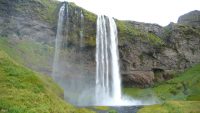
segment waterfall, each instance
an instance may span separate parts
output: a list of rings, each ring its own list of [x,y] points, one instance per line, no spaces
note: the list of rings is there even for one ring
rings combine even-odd
[[[84,43],[83,40],[84,42],[83,37],[84,33],[83,35],[84,27],[84,16],[82,11],[81,9],[80,20],[80,46],[81,48],[84,47]]]
[[[63,53],[67,51],[62,48],[62,45],[66,44],[66,40],[63,38],[68,39],[68,31],[75,32],[73,29],[69,29],[75,24],[71,24],[68,17],[72,17],[74,15],[70,13],[71,9],[70,8],[68,13],[68,7],[69,7],[68,3],[64,3],[61,7],[59,11],[56,39],[55,42],[55,51],[53,65],[52,76],[57,83],[64,89],[64,98],[68,101],[75,105],[84,106],[90,106],[94,105],[99,106],[106,105],[110,106],[121,105],[119,106],[126,105],[140,105],[144,103],[133,99],[127,98],[122,97],[121,90],[121,82],[119,66],[118,40],[117,33],[117,28],[114,19],[106,16],[99,15],[97,19],[96,50],[96,81],[93,81],[95,76],[87,75],[89,74],[84,72],[82,65],[83,61],[81,61],[78,65],[71,63],[70,59]],[[84,47],[83,30],[84,32],[84,16],[81,10],[78,20],[81,19],[76,21],[80,26],[80,48]],[[70,55],[70,51],[68,51],[67,55]],[[97,82],[95,86],[93,82]],[[61,55],[61,48],[63,52]],[[94,91],[96,93],[90,93]]]
[[[57,31],[55,43],[55,53],[54,55],[53,66],[52,76],[55,80],[56,76],[58,76],[59,66],[59,56],[62,42],[63,38],[63,23],[64,17],[65,13],[64,15],[65,9],[65,4],[63,4],[60,9],[59,12],[58,22],[57,27]]]
[[[112,102],[113,103],[117,103],[121,101],[121,82],[119,66],[118,43],[117,30],[116,25],[114,19],[112,18],[101,15],[99,15],[97,19],[97,25],[96,44],[96,105],[107,105]]]

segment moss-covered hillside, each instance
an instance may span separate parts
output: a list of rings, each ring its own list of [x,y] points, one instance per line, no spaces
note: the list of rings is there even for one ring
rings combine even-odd
[[[161,46],[165,43],[164,42],[161,37],[160,37],[153,33],[149,32],[145,32],[139,29],[135,29],[137,28],[133,26],[131,22],[127,21],[123,21],[117,20],[116,23],[118,28],[119,40],[120,44],[122,44],[122,45],[128,42],[128,41],[137,40],[137,39],[150,44],[153,46],[157,45]]]
[[[12,39],[7,37],[1,37],[0,35],[0,48],[6,52],[9,56],[19,63],[29,67],[29,68],[33,68],[31,69],[36,70],[44,73],[47,74],[52,73],[48,70],[52,70],[52,64],[51,64],[53,57],[53,51],[54,53],[53,47],[49,46],[49,45],[33,41],[34,40],[25,39],[18,41]]]
[[[32,71],[29,69],[24,67],[13,60],[2,50],[0,50],[0,112],[5,113],[59,113],[87,113],[92,112],[85,109],[77,109],[71,105],[63,101],[61,97],[62,97],[63,93],[61,89],[48,77]]]
[[[153,97],[158,97],[161,101],[163,104],[148,106],[145,107],[140,110],[139,113],[153,113],[157,112],[162,113],[196,113],[200,112],[200,63],[199,65],[193,66],[193,67],[178,75],[173,79],[172,79],[160,84],[158,84],[151,88],[142,89],[138,88],[125,88],[124,92],[127,94],[139,99],[145,99]]]

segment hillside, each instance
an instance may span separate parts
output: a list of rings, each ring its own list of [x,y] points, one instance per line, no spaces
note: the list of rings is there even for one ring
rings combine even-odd
[[[160,99],[162,104],[149,106],[145,107],[140,110],[139,109],[139,113],[152,113],[156,112],[163,113],[171,112],[176,113],[196,113],[200,112],[200,64],[198,64],[189,69],[188,69],[184,72],[178,75],[173,79],[167,81],[163,83],[158,84],[151,88],[144,89],[134,88],[125,88],[124,92],[129,95],[133,96],[134,98],[143,99],[154,98],[156,97]]]
[[[87,113],[92,112],[85,109],[77,109],[71,105],[67,103],[62,100],[63,95],[63,91],[60,89],[58,85],[57,85],[48,77],[32,71],[30,69],[26,68],[21,65],[17,63],[7,55],[4,51],[0,50],[0,93],[0,112],[5,113],[44,113],[48,112],[57,113],[73,113],[71,112],[78,113]]]

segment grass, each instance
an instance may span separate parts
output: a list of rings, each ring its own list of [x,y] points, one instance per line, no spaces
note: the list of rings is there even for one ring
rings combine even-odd
[[[57,12],[56,12],[58,7],[58,3],[60,3],[54,0],[37,0],[42,4],[44,5],[42,6],[46,6],[45,9],[39,10],[38,9],[38,14],[40,14],[42,19],[50,23],[54,24],[55,23],[57,19],[57,14],[56,16]]]
[[[7,53],[14,59],[18,62],[22,64],[30,67],[35,70],[51,70],[52,67],[50,61],[52,60],[54,51],[54,48],[46,44],[42,44],[28,39],[17,40],[10,39],[6,37],[0,37],[0,48],[4,50]]]
[[[153,33],[143,32],[138,29],[137,29],[127,21],[121,21],[117,20],[116,23],[118,28],[120,40],[121,42],[128,41],[132,38],[140,38],[143,42],[147,42],[153,45],[160,45],[164,44],[163,40],[161,38],[154,34]]]
[[[164,103],[159,105],[160,104],[156,105],[153,105],[145,107],[139,110],[137,113],[199,113],[200,111],[200,102],[198,101],[168,101]]]
[[[148,106],[143,108],[138,112],[141,113],[153,113],[157,112],[162,113],[196,113],[200,112],[200,64],[198,64],[189,69],[188,69],[184,72],[179,74],[176,78],[169,80],[164,83],[158,84],[155,86],[151,88],[144,89],[136,88],[125,88],[124,91],[127,94],[135,98],[140,99],[146,99],[150,98],[157,97],[163,102],[165,102],[163,104]]]
[[[77,109],[71,105],[63,101],[60,97],[62,94],[62,90],[49,78],[47,76],[41,75],[30,70],[20,65],[9,57],[4,51],[0,50],[0,112],[7,113],[61,113],[88,113],[93,112],[86,109]]]
[[[93,107],[89,107],[89,109],[99,112],[113,113],[118,113],[116,110],[108,106],[97,106]]]
[[[94,109],[106,111],[110,109],[108,106],[97,106],[93,108],[96,108]]]

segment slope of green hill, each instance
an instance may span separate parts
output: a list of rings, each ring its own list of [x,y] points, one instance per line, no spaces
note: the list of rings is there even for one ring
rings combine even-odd
[[[158,84],[155,86],[151,88],[144,89],[134,88],[127,88],[123,91],[127,94],[132,96],[132,97],[141,99],[154,97],[158,97],[161,101],[162,104],[158,105],[154,105],[145,107],[140,110],[139,113],[153,113],[157,112],[162,113],[196,113],[200,112],[200,64],[198,64],[189,69],[188,69],[184,72],[180,74],[176,78],[169,80],[164,83]]]
[[[73,113],[87,113],[92,112],[85,109],[77,109],[71,105],[63,101],[61,97],[62,95],[62,91],[50,78],[32,71],[20,65],[9,57],[4,51],[0,50],[0,112],[5,113]]]

